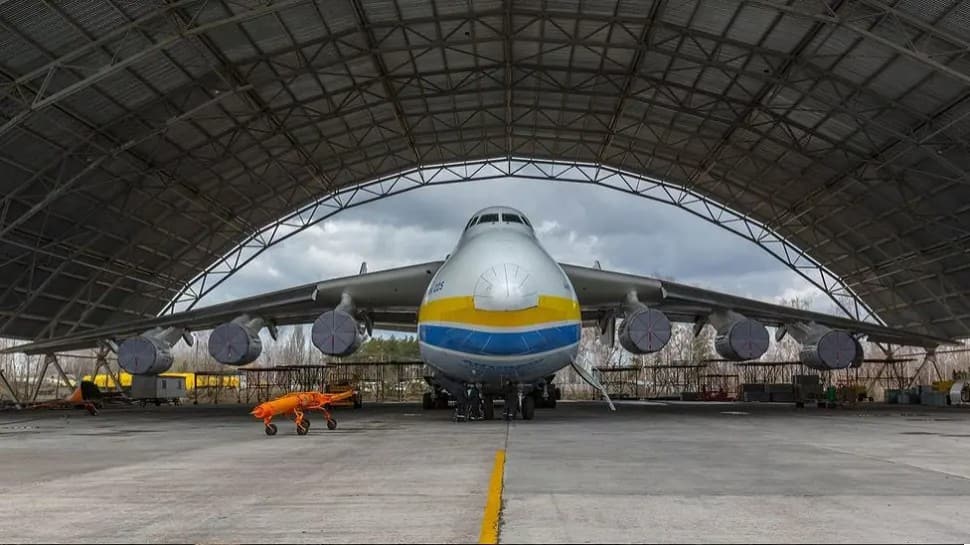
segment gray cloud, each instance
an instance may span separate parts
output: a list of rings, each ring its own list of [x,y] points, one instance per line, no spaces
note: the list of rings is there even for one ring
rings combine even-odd
[[[556,260],[588,266],[598,259],[605,269],[668,277],[687,283],[769,301],[796,295],[814,297],[813,307],[829,311],[830,303],[818,290],[756,245],[675,207],[601,188],[539,181],[505,180],[460,184],[421,189],[351,209],[267,251],[210,294],[201,304],[205,305],[323,279],[356,274],[363,260],[371,271],[442,258],[451,251],[468,218],[477,210],[489,205],[509,205],[523,210],[537,227],[540,240]]]

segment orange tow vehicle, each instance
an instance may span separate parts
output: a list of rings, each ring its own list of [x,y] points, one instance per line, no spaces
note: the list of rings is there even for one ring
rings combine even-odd
[[[25,408],[32,409],[59,409],[82,408],[93,416],[98,415],[98,408],[102,403],[102,394],[95,384],[89,381],[83,381],[77,386],[73,392],[66,397],[57,399],[40,402],[33,402],[21,405]]]
[[[322,393],[314,391],[298,392],[289,393],[278,398],[258,405],[250,413],[264,421],[266,435],[274,435],[278,432],[276,425],[271,423],[273,416],[286,416],[293,415],[296,425],[297,435],[307,435],[311,421],[303,414],[314,409],[323,412],[327,422],[327,429],[334,430],[337,426],[337,421],[332,416],[329,410],[334,403],[353,397],[356,392],[351,390],[334,394]]]

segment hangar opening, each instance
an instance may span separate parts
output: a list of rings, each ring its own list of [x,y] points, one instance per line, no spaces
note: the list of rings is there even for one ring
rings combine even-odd
[[[753,244],[773,257],[830,299],[836,312],[855,319],[873,321],[879,320],[844,282],[802,250],[793,245],[771,229],[750,218],[708,198],[670,183],[596,165],[559,163],[548,161],[501,158],[477,162],[441,165],[408,171],[347,188],[314,201],[263,227],[193,279],[169,303],[164,312],[187,310],[205,302],[203,298],[218,288],[236,272],[269,249],[298,235],[307,229],[338,216],[340,212],[416,190],[473,182],[505,181],[561,183],[567,192],[574,186],[609,189],[623,194],[674,207],[700,220],[725,230]],[[609,210],[601,210],[605,217],[609,215]]]

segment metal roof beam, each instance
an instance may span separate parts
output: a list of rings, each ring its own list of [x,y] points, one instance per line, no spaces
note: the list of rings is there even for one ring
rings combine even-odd
[[[149,46],[139,48],[125,56],[112,57],[104,66],[96,68],[90,75],[50,93],[50,84],[59,70],[74,69],[74,61],[100,48],[113,44],[113,40],[120,40],[121,44],[114,44],[120,49],[133,36],[144,33],[149,23],[167,17],[175,10],[200,3],[199,13],[207,7],[208,0],[183,0],[169,3],[163,8],[117,28],[81,47],[76,48],[67,54],[0,87],[0,91],[21,105],[21,109],[13,114],[0,128],[0,136],[21,123],[30,115],[54,104],[132,65],[189,37],[199,35],[222,26],[243,22],[290,7],[305,3],[309,0],[283,0],[267,4],[258,4],[232,16],[212,21],[198,22],[196,13],[185,28],[167,28],[167,33],[153,27],[152,39],[157,40]],[[37,81],[41,82],[37,92],[32,89]]]
[[[633,56],[614,110],[607,128],[607,136],[597,156],[602,163],[606,152],[612,144],[615,134],[617,124],[622,114],[626,102],[630,96],[633,85],[639,74],[645,52],[650,46],[651,38],[655,22],[662,12],[667,0],[654,0],[646,17],[648,22],[644,25],[638,41],[640,45]],[[603,49],[605,56],[606,48]]]
[[[357,27],[365,37],[375,69],[381,81],[388,102],[392,105],[403,135],[408,139],[416,164],[423,164],[423,159],[412,135],[412,129],[395,91],[389,80],[389,72],[382,56],[381,51],[360,0],[350,0],[353,6]]]
[[[970,43],[965,39],[942,31],[912,17],[902,11],[881,3],[870,0],[850,4],[854,9],[842,16],[829,8],[820,12],[804,7],[818,4],[799,3],[791,4],[785,3],[780,0],[741,0],[746,3],[774,9],[793,16],[847,29],[921,63],[965,85],[970,85],[970,74],[934,60],[927,52],[922,51],[903,34],[905,30],[897,28],[892,35],[905,38],[901,41],[896,41],[862,27],[859,23],[868,20],[884,20],[888,18],[917,28],[928,33],[934,38],[948,43],[947,54],[957,51],[970,54]],[[860,9],[864,4],[872,8],[864,12]]]

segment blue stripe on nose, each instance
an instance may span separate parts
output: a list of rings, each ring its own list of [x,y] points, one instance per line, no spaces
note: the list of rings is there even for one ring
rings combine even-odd
[[[431,325],[420,325],[419,330],[419,337],[422,342],[440,348],[475,355],[508,356],[537,354],[551,351],[577,343],[580,337],[580,323],[518,332],[501,332],[479,331],[463,327]]]

